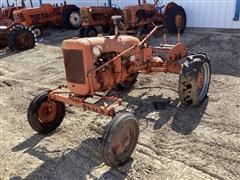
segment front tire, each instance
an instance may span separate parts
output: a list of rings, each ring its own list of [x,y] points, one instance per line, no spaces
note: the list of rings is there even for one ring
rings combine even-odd
[[[30,104],[28,108],[27,117],[29,123],[32,128],[32,129],[41,134],[46,134],[51,132],[55,130],[62,122],[64,118],[66,109],[64,103],[57,101],[51,100],[48,98],[48,94],[47,92],[43,92],[34,98]]]
[[[207,95],[209,88],[211,77],[211,65],[209,60],[206,56],[205,54],[196,54],[188,56],[187,61],[183,64],[183,68],[179,78],[179,83],[178,92],[179,98],[182,104],[189,106],[195,106],[199,105],[204,101],[207,96]]]
[[[134,151],[138,141],[139,133],[139,126],[138,121],[135,117],[135,116],[130,113],[126,112],[122,113],[118,113],[109,124],[106,129],[103,135],[102,140],[101,153],[103,161],[109,166],[113,167],[117,167],[122,165],[124,164],[129,160],[131,156]]]
[[[43,28],[39,26],[35,25],[31,26],[30,28],[34,34],[36,38],[38,38],[42,36],[43,34]]]

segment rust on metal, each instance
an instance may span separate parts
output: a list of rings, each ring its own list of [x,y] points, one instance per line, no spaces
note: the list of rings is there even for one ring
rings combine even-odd
[[[120,156],[124,154],[125,154],[126,151],[127,153],[133,143],[134,137],[134,132],[132,125],[128,123],[124,123],[118,131],[114,133],[112,143],[112,148],[115,156]]]
[[[43,124],[47,124],[53,122],[57,117],[57,115],[59,110],[56,108],[58,108],[55,102],[51,101],[45,101],[47,102],[42,103],[38,111],[38,115],[39,119]]]
[[[131,75],[137,73],[141,73],[148,74],[160,72],[178,74],[182,71],[182,67],[179,61],[187,56],[187,49],[185,45],[181,43],[171,44],[164,44],[156,47],[146,46],[145,43],[159,28],[164,28],[156,26],[141,42],[136,38],[130,36],[124,35],[107,36],[103,37],[89,38],[73,39],[64,41],[62,46],[66,72],[67,85],[58,86],[59,88],[48,91],[48,97],[54,101],[58,101],[102,114],[110,116],[115,116],[115,107],[121,105],[121,101],[119,98],[106,95],[102,95],[98,92],[104,92],[109,90],[124,82],[132,82]],[[121,152],[125,147],[124,143],[120,144],[118,139],[115,149],[117,153]],[[97,97],[104,102],[104,106],[98,103],[94,103],[88,100],[93,97]],[[100,48],[96,58],[94,54],[93,47],[96,49]]]

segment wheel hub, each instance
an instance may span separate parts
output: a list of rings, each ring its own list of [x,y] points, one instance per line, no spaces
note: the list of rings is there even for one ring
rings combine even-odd
[[[182,27],[183,27],[185,22],[184,21],[183,15],[179,12],[176,16],[175,19],[175,24],[178,29],[182,29]]]
[[[121,156],[121,155],[126,153],[130,148],[133,142],[134,137],[133,132],[132,126],[129,124],[125,124],[127,125],[124,125],[116,132],[112,142],[112,147],[113,151],[116,156]]]
[[[39,119],[42,123],[47,123],[45,124],[53,122],[56,119],[57,115],[57,105],[53,102],[48,102],[49,101],[42,103],[42,104],[39,109],[38,111],[38,115]]]
[[[79,27],[81,22],[81,18],[79,13],[75,12],[72,12],[70,16],[70,20],[71,24],[75,27]]]
[[[35,37],[39,37],[41,34],[41,30],[37,28],[36,28],[33,30],[35,35],[37,36]]]

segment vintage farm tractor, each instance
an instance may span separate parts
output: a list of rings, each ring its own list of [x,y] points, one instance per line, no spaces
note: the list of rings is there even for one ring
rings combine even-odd
[[[139,73],[150,74],[162,72],[167,73],[179,74],[179,83],[178,92],[180,101],[185,105],[190,106],[195,106],[201,104],[207,95],[211,76],[211,69],[210,62],[206,55],[201,53],[187,55],[187,49],[185,45],[180,42],[180,32],[178,43],[174,45],[167,44],[165,34],[165,43],[157,47],[152,47],[147,44],[148,40],[158,29],[163,27],[155,26],[151,32],[141,41],[135,37],[127,35],[119,35],[118,30],[121,17],[115,16],[113,18],[115,26],[115,36],[107,36],[64,40],[62,47],[66,74],[67,85],[62,85],[55,89],[49,90],[40,94],[33,99],[28,108],[28,120],[32,128],[39,133],[49,133],[56,129],[64,119],[65,113],[65,104],[76,106],[105,115],[113,117],[112,121],[108,125],[102,137],[101,154],[105,163],[110,166],[118,166],[126,162],[131,156],[137,144],[139,133],[139,124],[137,118],[132,114],[128,112],[123,112],[117,113],[115,105],[121,105],[121,100],[117,97],[110,95],[102,94],[117,86],[128,87],[132,86],[135,82]],[[99,98],[101,101],[97,103],[93,102],[93,98]]]
[[[14,22],[6,16],[2,10],[2,8],[0,8],[0,48],[4,48],[8,46],[10,49],[14,51],[15,50],[19,51],[21,50],[25,50],[29,49],[34,48],[35,44],[35,37],[33,32],[27,27],[22,25],[22,24]]]
[[[47,3],[48,4],[44,4],[39,7],[35,8],[26,8],[18,10],[15,10],[13,13],[14,21],[19,22],[26,26],[30,27],[33,30],[37,37],[41,36],[43,32],[43,26],[52,25],[65,27],[71,29],[77,29],[79,28],[81,23],[80,10],[77,6],[68,4],[67,5],[65,0],[64,3],[59,6],[60,5],[56,4],[52,5]]]
[[[168,28],[168,32],[175,33],[179,31],[182,33],[184,32],[186,25],[186,14],[184,9],[180,6],[173,2],[169,3],[165,6],[163,6],[159,9],[157,5],[159,0],[155,0],[153,4],[146,3],[146,0],[143,0],[143,3],[141,3],[141,0],[138,0],[138,5],[132,5],[124,7],[122,10],[118,7],[89,7],[81,8],[82,22],[82,27],[79,34],[80,37],[94,37],[98,35],[97,27],[102,27],[104,33],[112,33],[114,28],[113,27],[113,21],[111,20],[111,16],[116,15],[123,15],[123,23],[126,29],[125,31],[130,34],[135,33],[137,34],[137,37],[141,38],[149,33],[153,29],[152,22],[159,25],[163,24]],[[165,7],[163,11],[161,10]]]
[[[111,17],[115,15],[122,15],[122,12],[120,8],[119,7],[101,6],[93,6],[89,7],[82,7],[80,11],[80,12],[82,19],[81,27],[79,35],[81,37],[96,37],[98,33],[97,28],[97,27],[101,27],[103,32],[105,33],[109,33],[113,24]]]

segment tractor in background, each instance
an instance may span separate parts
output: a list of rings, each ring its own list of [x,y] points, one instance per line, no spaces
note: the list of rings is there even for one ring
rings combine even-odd
[[[10,9],[4,9],[0,8],[0,48],[3,48],[8,47],[13,51],[18,51],[25,50],[29,49],[34,48],[35,44],[35,37],[33,32],[29,28],[25,26],[20,23],[15,22],[11,19],[10,19],[12,12],[11,14],[13,8],[10,7]]]
[[[154,4],[150,4],[145,1],[147,0],[140,1],[142,0],[138,0],[138,5],[133,5],[127,6],[122,9],[114,7],[93,7],[81,8],[82,22],[82,26],[80,30],[79,37],[93,37],[97,36],[98,32],[97,27],[102,27],[104,33],[114,34],[113,29],[113,22],[110,17],[117,14],[123,16],[122,22],[125,28],[125,32],[131,34],[136,33],[138,38],[142,39],[145,35],[149,33],[153,27],[152,23],[159,25],[164,24],[167,28],[168,32],[172,33],[176,33],[178,32],[183,33],[185,29],[187,20],[185,10],[180,6],[173,2],[167,4],[166,6],[158,7],[158,0],[154,0]]]
[[[64,27],[70,29],[77,29],[80,27],[81,23],[80,9],[76,6],[75,5],[67,4],[65,0],[64,3],[59,6],[58,4],[51,5],[50,3],[43,4],[39,7],[33,8],[25,8],[13,11],[13,15],[14,21],[18,22],[26,26],[31,28],[34,32],[36,36],[36,37],[40,37],[43,33],[43,27],[48,25],[59,26]]]

